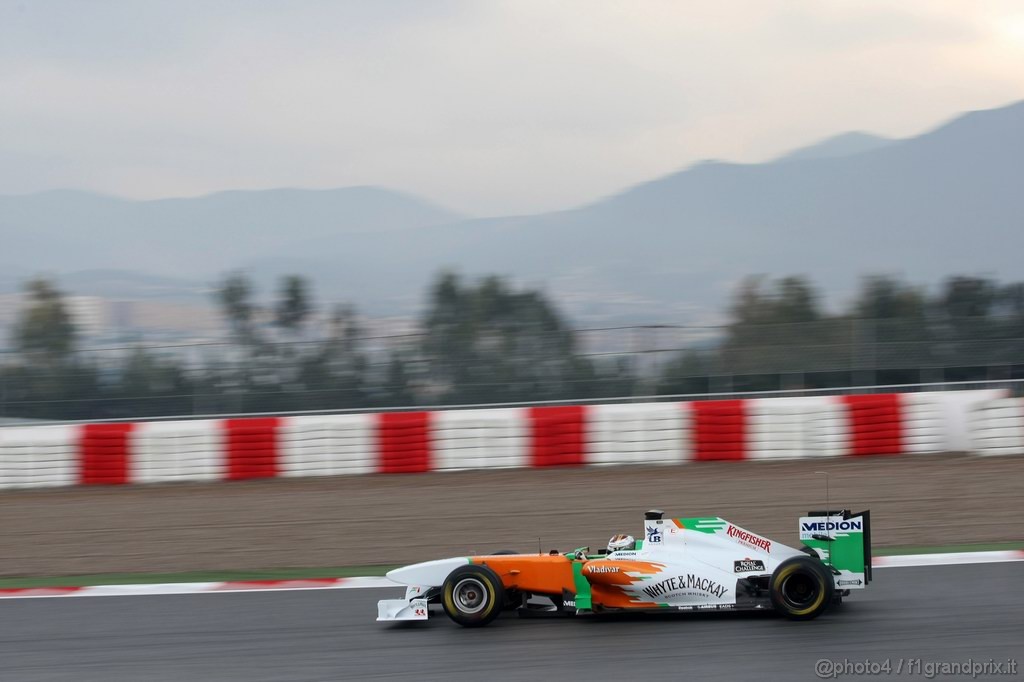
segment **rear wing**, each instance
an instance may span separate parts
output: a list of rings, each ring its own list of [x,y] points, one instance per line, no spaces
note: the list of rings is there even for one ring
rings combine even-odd
[[[800,540],[820,557],[824,563],[832,568],[837,589],[864,589],[872,580],[872,566],[870,512],[866,511],[852,514],[847,510],[810,511],[807,516],[800,518],[799,524]]]

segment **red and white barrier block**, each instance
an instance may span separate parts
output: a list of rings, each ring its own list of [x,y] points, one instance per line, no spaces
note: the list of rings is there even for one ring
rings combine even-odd
[[[191,481],[229,481],[267,478],[588,465],[673,465],[691,461],[742,461],[923,453],[966,449],[968,412],[978,449],[987,453],[1017,451],[1024,447],[1021,402],[996,400],[998,393],[980,392],[898,394],[571,406],[210,420],[0,428],[0,488]]]
[[[72,426],[43,426],[39,427],[12,427],[0,428],[0,488],[23,488],[73,485],[79,483],[79,440],[80,428]]]
[[[279,475],[292,477],[366,474],[376,472],[376,461],[371,455],[376,449],[376,415],[368,414],[304,416],[283,419],[277,432],[280,457]]]
[[[1024,398],[1006,398],[984,402],[974,406],[969,415],[971,446],[972,452],[981,455],[1024,455]]]

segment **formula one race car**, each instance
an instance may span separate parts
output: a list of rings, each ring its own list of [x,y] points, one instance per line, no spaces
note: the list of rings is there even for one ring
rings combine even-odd
[[[741,528],[719,517],[663,519],[663,511],[653,510],[645,513],[644,541],[629,539],[628,547],[612,543],[608,550],[591,555],[586,547],[568,553],[530,554],[509,553],[435,560],[395,569],[386,574],[394,582],[407,585],[405,599],[383,600],[378,603],[378,621],[404,621],[427,620],[430,605],[439,604],[454,622],[469,627],[487,625],[505,610],[516,610],[521,615],[572,615],[643,611],[757,610],[772,609],[789,618],[800,620],[815,618],[855,589],[863,589],[871,581],[870,514],[866,511],[854,515],[847,511],[812,512],[799,520],[802,549],[794,549]]]

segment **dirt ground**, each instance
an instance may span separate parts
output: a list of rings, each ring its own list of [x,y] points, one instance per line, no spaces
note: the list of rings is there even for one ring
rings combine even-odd
[[[84,488],[0,493],[0,575],[56,575],[113,572],[255,569],[401,563],[506,548],[527,551],[556,548],[565,551],[581,545],[601,546],[616,532],[640,533],[644,509],[661,508],[672,516],[720,516],[783,543],[796,544],[797,517],[825,505],[824,477],[814,472],[829,471],[832,506],[871,510],[875,546],[926,546],[1024,540],[1024,458],[985,458],[957,455],[820,461],[692,463],[684,466],[530,470],[268,480],[251,482]]]

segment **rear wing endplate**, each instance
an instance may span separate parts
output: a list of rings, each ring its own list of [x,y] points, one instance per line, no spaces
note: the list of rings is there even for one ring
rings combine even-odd
[[[853,513],[843,510],[811,511],[799,521],[800,540],[819,555],[825,563],[834,569],[837,589],[860,589],[869,584],[872,578],[872,560],[870,518],[870,510]]]

